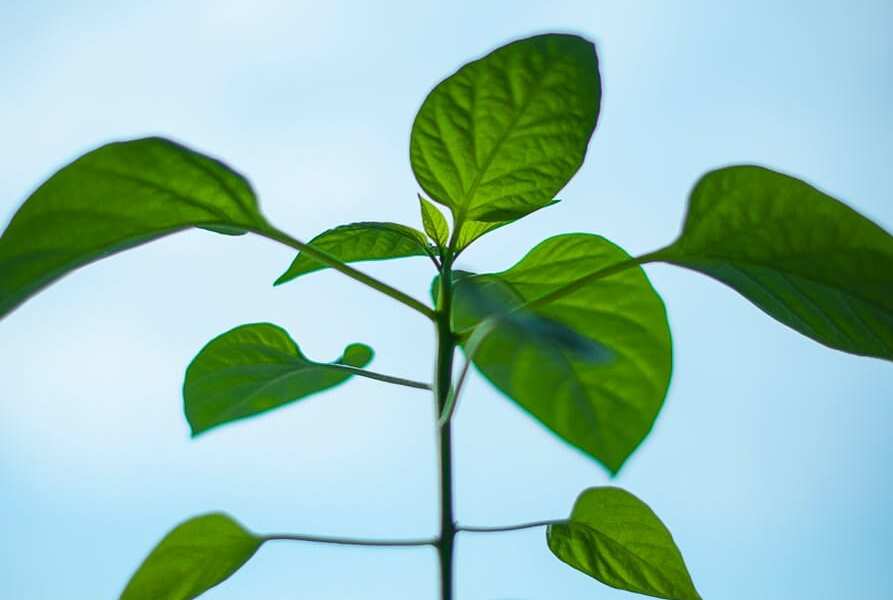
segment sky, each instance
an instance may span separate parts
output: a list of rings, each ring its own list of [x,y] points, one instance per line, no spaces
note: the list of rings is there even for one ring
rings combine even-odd
[[[564,202],[483,238],[461,258],[459,267],[481,272],[505,269],[547,236],[574,231],[600,233],[635,254],[659,248],[676,237],[690,186],[707,170],[733,163],[757,163],[803,178],[893,231],[893,5],[888,0],[843,2],[381,2],[239,1],[34,2],[0,4],[0,224],[4,223],[37,185],[65,163],[107,141],[162,134],[224,160],[252,180],[267,218],[303,241],[338,224],[373,219],[419,226],[415,184],[408,161],[408,137],[415,112],[430,88],[465,62],[511,40],[546,31],[576,32],[597,43],[604,88],[601,116],[583,168],[560,194]],[[179,393],[186,364],[208,340],[238,324],[267,321],[286,327],[310,358],[332,360],[351,341],[373,345],[377,371],[420,380],[430,378],[433,331],[423,317],[333,272],[322,272],[274,289],[272,283],[294,256],[267,240],[190,230],[83,268],[37,296],[0,322],[0,597],[11,598],[114,599],[150,548],[174,525],[195,514],[222,509],[254,531],[381,537],[426,537],[438,527],[432,401],[422,392],[359,379],[273,413],[190,439]],[[778,324],[729,289],[694,273],[651,264],[645,269],[667,304],[674,341],[675,378],[654,430],[616,478],[559,441],[475,375],[454,421],[457,519],[464,525],[494,525],[565,517],[579,491],[594,485],[621,485],[647,502],[670,528],[704,599],[888,599],[893,582],[887,551],[891,536],[893,368],[889,362],[851,356],[825,348]],[[277,542],[264,547],[240,572],[202,598],[435,600],[438,564],[431,549],[364,549]],[[550,555],[541,529],[496,535],[462,534],[457,547],[457,600],[633,598],[571,569]],[[432,265],[421,258],[362,265],[362,269],[420,298],[426,298]]]

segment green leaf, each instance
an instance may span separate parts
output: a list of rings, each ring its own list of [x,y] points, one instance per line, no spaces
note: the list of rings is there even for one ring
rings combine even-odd
[[[431,199],[452,209],[454,226],[461,232],[466,222],[512,221],[548,204],[581,166],[597,118],[601,95],[597,59],[593,44],[574,35],[548,34],[516,41],[466,65],[435,87],[424,102],[414,122],[411,134],[410,160],[416,179]]]
[[[501,337],[514,347],[533,347],[539,353],[562,366],[569,357],[583,363],[609,363],[613,358],[612,353],[598,342],[581,334],[562,323],[520,307],[524,302],[509,284],[495,275],[482,275],[475,277],[464,277],[455,282],[458,307],[455,314],[474,315],[472,321],[478,323],[463,345],[470,356],[476,354],[475,348],[480,346],[492,331],[498,330]]]
[[[193,226],[232,233],[247,230],[262,230],[267,227],[249,183],[222,163],[165,139],[148,138],[108,144],[79,158],[56,173],[32,194],[13,217],[0,239],[0,317],[4,316],[42,288],[80,266],[171,233]]]
[[[429,238],[442,248],[446,248],[449,238],[449,227],[445,218],[435,206],[420,195],[418,196],[420,203],[423,226]]]
[[[316,363],[306,358],[284,329],[268,323],[242,325],[215,338],[204,347],[187,368],[183,389],[185,413],[194,436],[220,425],[266,412],[315,393],[329,389],[349,379],[353,374],[352,369],[364,367],[372,360],[373,352],[369,347],[361,344],[351,344],[345,350],[343,356],[332,363]]]
[[[614,487],[588,488],[578,497],[568,523],[551,525],[547,530],[547,543],[554,555],[562,561],[611,587],[670,600],[700,600],[680,552],[666,527],[646,504],[628,492]]]
[[[410,227],[392,223],[370,222],[361,222],[340,226],[326,231],[312,239],[309,245],[347,263],[354,262],[430,255],[427,239],[423,233]],[[299,253],[286,272],[275,281],[276,286],[312,272],[327,268],[323,263],[303,253]]]
[[[485,234],[509,224],[515,220],[513,219],[498,221],[466,221],[458,235],[457,248],[457,252],[464,249],[477,239]],[[552,206],[558,203],[559,199],[555,199],[540,207],[544,208]]]
[[[757,166],[734,166],[707,173],[692,190],[688,212],[681,235],[672,245],[648,257],[696,270],[729,285],[774,318],[822,344],[851,353],[893,360],[893,236],[848,206],[797,179]]]
[[[122,600],[190,600],[222,582],[233,574],[254,555],[264,541],[253,535],[228,516],[216,512],[189,519],[169,532],[146,558],[128,583],[120,598]]]
[[[554,301],[530,309],[539,316],[561,324],[606,349],[611,359],[594,363],[568,353],[542,347],[537,343],[519,343],[517,335],[497,327],[481,344],[473,362],[494,385],[560,437],[616,473],[650,430],[662,405],[669,384],[672,360],[671,339],[664,306],[641,268],[633,263],[626,269],[609,276],[593,280]],[[550,238],[537,246],[512,268],[498,274],[473,276],[470,281],[499,280],[511,290],[516,304],[529,303],[575,280],[631,260],[623,250],[597,235],[569,234]],[[456,330],[467,329],[487,317],[464,297],[468,279],[456,282],[453,319]]]
[[[237,227],[233,227],[220,225],[216,226],[207,225],[205,226],[198,226],[201,228],[216,233],[224,235],[236,236],[240,236],[245,234],[248,232],[245,230]]]

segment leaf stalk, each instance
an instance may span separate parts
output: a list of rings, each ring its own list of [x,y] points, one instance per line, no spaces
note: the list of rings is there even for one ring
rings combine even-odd
[[[433,321],[437,318],[436,312],[420,301],[397,289],[344,263],[327,253],[302,242],[271,226],[253,229],[252,232],[303,252],[329,267],[394,299],[424,315]]]
[[[427,383],[406,379],[348,365],[334,364],[329,365],[332,368],[348,372],[354,375],[397,385],[429,391],[433,389],[432,385]]]
[[[437,545],[437,538],[416,539],[408,539],[402,540],[394,539],[382,540],[320,536],[296,534],[273,534],[260,537],[264,542],[271,541],[297,541],[318,543],[339,545],[360,546],[387,547],[407,547]]]
[[[489,533],[508,532],[527,529],[568,523],[569,519],[557,519],[553,520],[544,520],[506,526],[457,526],[456,530],[461,532],[478,533]]]

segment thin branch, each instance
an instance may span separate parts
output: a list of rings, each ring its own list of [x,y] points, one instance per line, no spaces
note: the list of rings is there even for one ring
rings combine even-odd
[[[464,386],[469,370],[471,364],[476,353],[484,339],[494,330],[499,319],[488,319],[478,325],[468,340],[465,345],[465,350],[466,358],[455,387],[451,392],[438,420],[438,427],[442,427],[446,423],[450,421],[456,409],[460,394]]]
[[[507,526],[482,527],[464,526],[457,526],[457,531],[461,531],[475,533],[491,533],[512,531],[568,523],[569,519],[558,519],[556,520],[545,520]]]
[[[423,303],[393,287],[358,270],[353,268],[327,253],[295,239],[283,232],[269,226],[270,227],[250,229],[255,233],[296,249],[351,278],[360,282],[410,307],[424,315],[433,321],[436,317],[434,310]]]
[[[330,364],[326,366],[352,373],[354,375],[360,376],[388,383],[424,390],[431,391],[432,387],[430,384],[383,374],[368,370],[347,365],[335,364]]]
[[[458,402],[459,392],[461,391],[461,387],[456,387],[451,389],[442,410],[438,416],[437,427],[441,428],[451,420]],[[470,366],[471,360],[466,357],[465,361],[461,370],[458,382],[459,386],[463,384]]]
[[[354,546],[393,547],[407,547],[436,545],[438,540],[434,538],[418,539],[390,540],[379,540],[321,536],[294,534],[273,534],[260,537],[264,542],[271,541],[295,541]]]

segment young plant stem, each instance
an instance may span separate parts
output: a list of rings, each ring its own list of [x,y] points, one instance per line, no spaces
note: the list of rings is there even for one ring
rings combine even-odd
[[[456,530],[453,512],[451,422],[450,418],[440,423],[439,417],[444,411],[449,400],[452,381],[453,359],[456,346],[456,339],[451,329],[452,279],[452,257],[448,251],[442,263],[440,275],[440,289],[438,298],[436,323],[437,349],[434,386],[435,406],[435,423],[439,458],[440,510],[440,532],[437,542],[441,584],[441,600],[453,600],[453,559]]]
[[[451,419],[458,403],[459,397],[462,391],[474,356],[481,343],[494,328],[497,322],[496,320],[488,319],[476,327],[473,333],[464,344],[465,361],[460,371],[458,381],[451,393],[447,405],[441,411],[438,421],[439,426]]]

